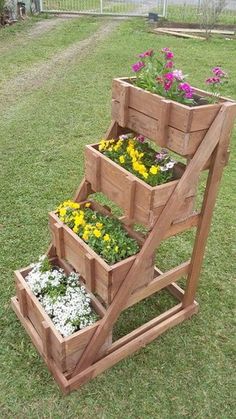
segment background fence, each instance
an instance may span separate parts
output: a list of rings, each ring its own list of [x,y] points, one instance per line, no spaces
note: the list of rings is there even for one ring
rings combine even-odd
[[[203,12],[201,6],[203,0],[164,0],[165,4],[166,16],[168,20],[176,22],[199,23],[201,16]],[[236,24],[236,0],[229,0],[226,2],[226,6],[219,17],[218,23],[227,24],[232,24],[232,25]]]
[[[40,0],[41,4],[41,10],[47,12],[66,12],[75,13],[98,14],[127,15],[125,16],[147,16],[149,12],[154,12],[159,14],[157,15],[166,17],[168,20],[176,22],[199,23],[202,11],[201,6],[202,0]],[[219,23],[228,24],[236,24],[236,0],[228,0],[226,8],[219,17]]]

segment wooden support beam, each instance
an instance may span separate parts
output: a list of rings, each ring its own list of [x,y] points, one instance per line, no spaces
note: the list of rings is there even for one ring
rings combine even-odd
[[[74,197],[74,201],[79,202],[86,200],[91,193],[93,193],[93,191],[91,187],[91,185],[84,177],[79,187],[76,192]]]
[[[210,157],[219,141],[222,124],[226,117],[232,104],[226,103],[222,107],[198,148],[194,156],[187,167],[182,177],[173,192],[159,217],[156,221],[152,230],[123,282],[120,287],[112,303],[81,357],[72,375],[74,376],[93,363],[110,330],[124,308],[132,292],[138,277],[139,270],[143,260],[151,256],[155,250],[160,244],[167,231],[170,227],[182,202],[183,198],[197,179],[206,162]]]
[[[159,138],[159,145],[161,146],[165,146],[168,133],[168,126],[170,118],[171,106],[171,101],[169,100],[163,99],[161,102],[161,114],[159,122],[159,128],[158,132]]]
[[[145,287],[139,289],[130,296],[126,305],[125,308],[127,308],[133,305],[137,302],[142,300],[157,292],[171,284],[174,280],[175,281],[188,274],[190,263],[190,261],[187,261],[176,267],[164,273],[160,273],[157,270],[157,276]]]
[[[65,255],[64,238],[64,232],[63,225],[58,223],[57,223],[54,225],[55,229],[55,236],[56,246],[55,246],[57,250],[58,256],[59,258],[63,259]]]
[[[128,110],[129,104],[129,92],[130,90],[128,85],[122,83],[122,85],[120,93],[120,101],[119,116],[119,120],[118,122],[121,127],[125,127],[127,126],[128,116],[129,108]]]
[[[183,305],[186,307],[194,301],[196,291],[202,264],[206,244],[211,225],[211,221],[220,182],[223,172],[223,170],[228,158],[228,150],[231,132],[233,128],[234,120],[236,113],[236,104],[227,105],[226,103],[227,111],[222,119],[222,123],[219,129],[219,142],[212,159],[210,168],[201,211],[201,216],[198,227],[193,251],[192,255],[190,271],[188,277],[186,290],[183,301]]]
[[[21,313],[23,317],[27,317],[28,313],[27,302],[26,295],[26,291],[22,284],[18,283],[20,284],[17,284],[17,288],[18,290],[17,295],[18,293],[18,299]]]

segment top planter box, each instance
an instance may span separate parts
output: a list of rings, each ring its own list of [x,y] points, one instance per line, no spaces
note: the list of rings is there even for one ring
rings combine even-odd
[[[134,78],[119,78],[113,80],[112,93],[112,118],[118,122],[121,127],[126,127],[153,140],[162,147],[166,147],[183,156],[193,155],[204,137],[206,133],[219,111],[223,102],[229,101],[234,102],[221,96],[219,104],[210,104],[192,107],[166,99],[156,94],[151,93],[133,85]],[[195,88],[196,95],[201,97],[208,96],[208,93]]]

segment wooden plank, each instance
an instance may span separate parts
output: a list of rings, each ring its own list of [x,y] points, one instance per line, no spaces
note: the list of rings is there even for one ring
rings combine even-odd
[[[55,241],[55,245],[57,252],[58,257],[60,258],[64,258],[65,257],[65,253],[64,236],[64,232],[63,225],[58,218],[58,222],[54,224]]]
[[[27,317],[28,313],[27,303],[26,292],[25,288],[20,282],[17,288],[18,288],[18,290],[17,295],[21,312],[23,316],[23,317]]]
[[[222,124],[219,128],[219,138],[220,140],[211,163],[201,211],[201,216],[198,227],[191,261],[191,267],[187,281],[187,286],[183,302],[184,307],[190,304],[194,300],[204,254],[205,247],[210,229],[212,216],[219,187],[220,182],[223,172],[224,167],[228,157],[228,150],[231,132],[233,128],[234,120],[236,116],[236,104],[229,104],[222,105],[225,109],[224,118],[222,118]]]
[[[222,108],[198,149],[193,158],[188,165],[184,174],[180,180],[168,202],[155,224],[153,229],[137,257],[125,279],[119,289],[116,296],[103,319],[102,318],[101,323],[83,354],[73,374],[76,375],[84,369],[93,363],[97,353],[102,345],[106,337],[109,332],[125,306],[127,301],[133,290],[138,273],[143,260],[153,253],[159,245],[168,229],[173,221],[176,211],[182,202],[181,198],[188,191],[190,183],[196,180],[205,163],[211,155],[219,141],[219,135],[221,130],[222,122],[225,118],[230,105],[228,104],[223,104]]]
[[[49,363],[52,356],[51,355],[51,349],[50,332],[50,328],[47,322],[43,320],[42,325],[42,332],[43,330],[42,336],[42,340],[44,356]]]
[[[132,175],[132,177],[128,175],[127,178],[127,180],[128,190],[125,191],[127,195],[126,196],[125,214],[127,218],[127,219],[132,221],[134,214],[135,199],[136,185],[136,180]],[[123,193],[125,196],[124,192],[123,190]]]
[[[125,308],[127,308],[142,300],[159,291],[169,285],[174,281],[178,280],[183,276],[187,275],[188,271],[189,271],[190,261],[187,261],[176,267],[164,273],[160,274],[151,281],[147,286],[136,291],[130,296],[126,305]]]
[[[162,100],[161,103],[161,111],[159,127],[159,137],[158,142],[161,147],[163,147],[167,144],[166,143],[168,136],[168,126],[170,123],[170,119],[172,102],[169,100]]]
[[[197,304],[194,304],[178,312],[171,317],[158,324],[149,330],[138,336],[129,342],[110,354],[106,356],[89,367],[69,380],[68,381],[70,391],[74,390],[104,371],[114,365],[121,360],[130,355],[141,348],[145,347],[147,344],[155,339],[161,334],[190,317],[198,311],[198,307]]]
[[[129,98],[130,86],[126,85],[128,84],[123,83],[122,85],[121,83],[120,98],[120,105],[119,121],[118,121],[120,126],[122,127],[126,127],[127,126],[128,110],[129,102]]]
[[[196,28],[177,28],[166,27],[162,28],[157,28],[159,29],[163,29],[169,31],[179,32],[194,33],[205,33],[205,31],[204,29]],[[233,31],[225,30],[221,29],[219,30],[213,30],[215,29],[211,30],[211,33],[216,34],[234,35],[235,32]],[[156,31],[156,29],[153,30]]]
[[[187,33],[177,32],[161,28],[156,28],[158,29],[154,29],[155,34],[156,33],[159,33],[167,35],[170,35],[183,38],[188,38],[200,40],[206,40],[206,38],[200,36],[188,34]]]

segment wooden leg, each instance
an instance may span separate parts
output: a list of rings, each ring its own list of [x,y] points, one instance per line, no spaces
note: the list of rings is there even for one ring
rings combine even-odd
[[[213,212],[221,178],[222,176],[224,167],[228,160],[228,148],[231,130],[232,130],[235,111],[235,107],[233,105],[227,114],[222,126],[219,143],[215,151],[210,168],[201,211],[201,215],[197,230],[194,248],[191,261],[190,270],[187,279],[187,285],[183,301],[183,306],[191,305],[194,300],[198,282],[203,260],[206,243],[210,229]]]

